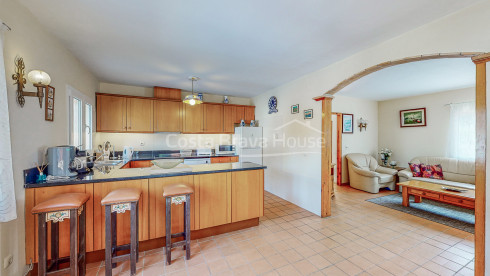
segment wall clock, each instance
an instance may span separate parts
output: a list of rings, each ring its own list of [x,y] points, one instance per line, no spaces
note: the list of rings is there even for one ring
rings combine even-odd
[[[269,114],[276,113],[278,112],[277,107],[277,98],[275,96],[271,96],[269,99],[268,104],[269,110]]]

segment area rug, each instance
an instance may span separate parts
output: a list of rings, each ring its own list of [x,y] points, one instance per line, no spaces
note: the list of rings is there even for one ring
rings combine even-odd
[[[474,233],[474,225],[475,221],[474,210],[467,209],[431,200],[424,198],[422,203],[414,203],[414,198],[410,195],[410,207],[404,207],[402,204],[402,194],[400,193],[390,195],[366,200],[370,202],[406,213],[439,223],[471,233]]]

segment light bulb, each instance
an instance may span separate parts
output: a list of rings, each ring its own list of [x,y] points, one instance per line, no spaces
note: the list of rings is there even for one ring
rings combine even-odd
[[[195,105],[196,103],[197,102],[193,99],[189,100],[189,102],[190,105]]]

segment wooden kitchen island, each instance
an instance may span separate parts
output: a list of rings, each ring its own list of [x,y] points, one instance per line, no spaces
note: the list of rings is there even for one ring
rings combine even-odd
[[[139,203],[139,230],[140,250],[147,250],[164,246],[165,226],[165,203],[162,195],[165,186],[176,183],[183,183],[194,188],[195,192],[191,197],[191,238],[195,239],[220,234],[259,225],[259,219],[264,213],[264,166],[246,162],[198,165],[187,165],[185,170],[159,174],[149,168],[122,169],[122,164],[102,173],[96,171],[94,174],[63,182],[43,183],[25,183],[25,192],[26,263],[37,262],[37,217],[31,214],[31,209],[37,204],[58,194],[73,192],[83,192],[91,195],[86,207],[87,247],[87,261],[102,260],[105,244],[105,224],[104,209],[100,202],[111,191],[119,188],[134,187],[142,189],[142,196]],[[117,244],[129,244],[129,212],[118,214],[117,227]],[[69,256],[69,219],[60,223],[60,256]],[[183,205],[172,205],[172,233],[181,232],[183,228]],[[50,237],[50,226],[48,226],[48,237]],[[51,253],[48,245],[48,258]]]

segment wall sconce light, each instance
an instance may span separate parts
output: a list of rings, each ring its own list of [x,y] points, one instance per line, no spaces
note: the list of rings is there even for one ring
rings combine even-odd
[[[42,106],[44,95],[44,89],[50,84],[51,80],[50,76],[46,72],[39,70],[33,70],[28,73],[27,77],[30,82],[37,88],[37,92],[28,92],[24,91],[25,86],[26,82],[24,69],[25,69],[23,58],[16,58],[15,62],[16,68],[16,72],[12,75],[13,81],[14,79],[17,86],[17,101],[22,108],[25,103],[24,97],[38,97],[39,99],[40,109]]]
[[[359,120],[359,124],[358,126],[360,130],[361,133],[362,131],[362,130],[364,127],[365,131],[368,123],[367,120],[366,120],[361,117]]]

